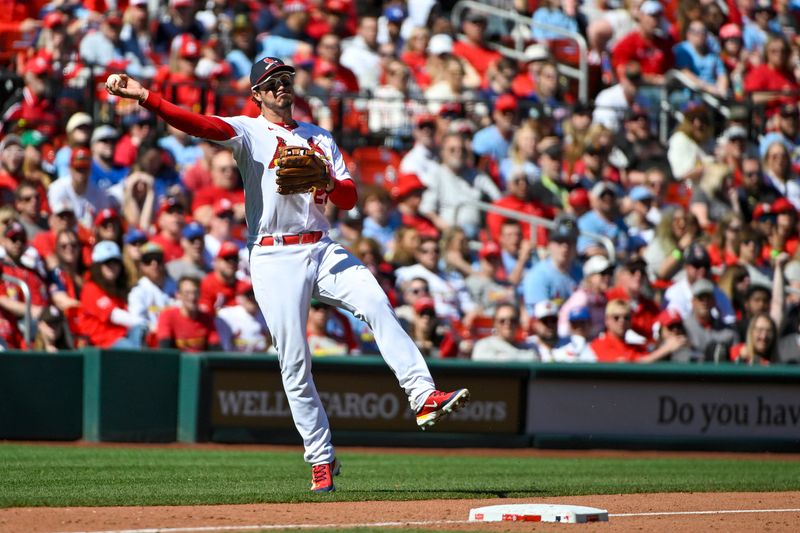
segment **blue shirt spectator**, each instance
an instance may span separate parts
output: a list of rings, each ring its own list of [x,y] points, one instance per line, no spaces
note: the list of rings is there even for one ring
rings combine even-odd
[[[707,51],[704,55],[700,52],[688,41],[684,41],[674,46],[675,62],[676,69],[687,69],[699,78],[709,84],[716,84],[718,77],[726,75],[726,70],[724,65],[719,56]]]
[[[552,7],[539,7],[534,13],[532,20],[534,23],[545,24],[557,27],[573,33],[578,33],[578,25],[576,19],[569,16],[560,9],[557,4]],[[532,35],[535,40],[543,40],[564,38],[564,35],[552,32],[533,25],[532,26]]]
[[[159,139],[158,145],[168,151],[174,159],[178,169],[184,169],[189,167],[203,157],[202,149],[196,143],[183,144],[176,136],[172,135]]]
[[[577,288],[577,280],[569,273],[559,270],[554,264],[552,258],[547,258],[534,266],[525,276],[522,282],[524,302],[529,313],[533,314],[533,308],[536,303],[546,300],[553,300],[560,303],[566,300]]]
[[[490,156],[496,161],[501,161],[506,157],[511,142],[505,138],[500,131],[497,126],[493,124],[482,129],[475,133],[472,143],[472,147],[475,154],[479,156],[486,155]]]
[[[596,210],[590,210],[578,219],[578,227],[581,232],[589,232],[605,236],[612,240],[617,250],[627,250],[628,240],[628,229],[621,217],[610,221],[604,218]],[[585,253],[589,247],[601,244],[587,236],[581,235],[578,239],[577,249],[579,254]]]

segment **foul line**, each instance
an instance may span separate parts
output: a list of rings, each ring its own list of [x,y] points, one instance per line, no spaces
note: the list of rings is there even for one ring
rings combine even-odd
[[[477,524],[480,522],[470,522],[466,520],[433,520],[429,521],[400,521],[345,524],[340,523],[326,524],[279,524],[228,526],[208,526],[169,528],[154,528],[74,532],[62,532],[65,533],[180,533],[214,531],[235,531],[258,530],[338,528],[383,527],[392,527],[438,525],[473,523]],[[656,512],[608,514],[609,518],[660,516],[702,515],[740,514],[755,513],[787,513],[800,512],[800,508],[782,509],[727,510]]]

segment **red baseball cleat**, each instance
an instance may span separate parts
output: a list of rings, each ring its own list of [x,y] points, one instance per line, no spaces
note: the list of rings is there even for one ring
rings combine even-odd
[[[417,424],[424,430],[428,427],[432,426],[442,417],[463,407],[469,400],[470,394],[468,389],[460,389],[453,392],[448,392],[434,391],[429,395],[421,409],[417,412],[416,417]]]
[[[310,490],[314,492],[331,492],[336,490],[333,482],[333,476],[339,475],[341,466],[338,460],[335,457],[333,463],[325,463],[312,466],[312,485]]]

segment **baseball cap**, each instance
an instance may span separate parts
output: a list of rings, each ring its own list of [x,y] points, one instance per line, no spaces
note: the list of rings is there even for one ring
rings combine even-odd
[[[415,191],[424,191],[427,187],[422,182],[416,174],[410,173],[402,173],[397,176],[396,184],[391,188],[391,195],[396,201],[404,198]]]
[[[289,13],[305,11],[309,8],[305,1],[301,0],[285,0],[283,3],[282,9],[284,13]]]
[[[747,131],[743,126],[737,124],[733,124],[724,130],[720,138],[727,140],[742,139],[747,139],[748,136]]]
[[[87,169],[91,167],[92,157],[91,152],[88,148],[84,147],[76,147],[72,152],[70,162],[70,167],[78,169]]]
[[[104,263],[113,259],[121,260],[121,253],[119,247],[114,241],[104,240],[95,245],[92,251],[92,263]]]
[[[116,140],[119,135],[116,129],[109,125],[102,125],[94,129],[91,136],[91,143],[106,140]]]
[[[193,0],[170,0],[170,7],[185,7],[192,6],[193,4]]]
[[[554,137],[549,138],[545,139],[540,143],[539,148],[540,153],[548,156],[554,159],[559,159],[563,157],[563,147],[561,143],[558,139]]]
[[[16,221],[9,223],[4,232],[5,237],[10,238],[21,235],[26,237],[27,241],[27,235],[24,228],[20,222]]]
[[[534,317],[537,319],[541,320],[541,319],[553,316],[557,316],[559,307],[554,301],[550,300],[544,300],[539,302],[534,305]]]
[[[119,215],[115,209],[111,208],[106,208],[99,211],[94,220],[94,226],[99,226],[105,222],[109,220],[115,219],[119,220]]]
[[[797,212],[794,206],[787,198],[783,197],[778,197],[771,205],[771,212],[776,215],[781,214],[788,214]]]
[[[661,328],[665,328],[669,327],[673,325],[682,323],[682,318],[679,312],[672,308],[668,308],[661,311],[657,316],[656,321],[660,326]]]
[[[452,53],[454,45],[453,38],[446,34],[440,33],[432,36],[429,40],[427,48],[427,52],[432,55],[439,55]]]
[[[629,254],[634,253],[638,253],[640,249],[648,246],[649,244],[644,238],[639,235],[634,235],[629,237],[628,242],[627,250]],[[633,258],[638,260],[645,261],[638,258]]]
[[[137,228],[132,228],[125,234],[124,241],[125,244],[135,245],[143,243],[147,241],[147,235],[141,230]]]
[[[192,34],[185,34],[180,37],[178,48],[178,53],[179,57],[189,59],[195,59],[200,57],[201,51],[201,44]]]
[[[222,244],[217,255],[218,258],[238,257],[239,253],[239,247],[235,244],[229,241],[222,243]]]
[[[461,103],[455,102],[449,102],[442,104],[439,110],[439,116],[453,119],[463,117],[464,113],[464,108]]]
[[[690,100],[681,107],[681,111],[683,115],[687,117],[702,116],[707,113],[707,108],[704,102],[700,100]]]
[[[763,202],[756,205],[753,212],[753,220],[757,220],[765,216],[772,215],[772,205],[768,203],[763,203]]]
[[[161,204],[159,208],[158,213],[160,215],[169,210],[173,208],[178,207],[185,212],[185,207],[182,201],[178,197],[174,196],[169,196],[164,199]]]
[[[21,146],[25,147],[30,146],[38,147],[46,141],[46,136],[38,130],[27,130],[20,135]]]
[[[543,61],[550,58],[550,52],[548,46],[542,43],[535,43],[526,47],[524,51],[524,61],[527,62]]]
[[[69,212],[74,214],[74,206],[70,199],[65,198],[65,199],[60,200],[57,204],[53,205],[51,203],[51,209],[53,214],[58,215],[64,213]]]
[[[605,257],[600,255],[596,255],[588,259],[583,266],[583,275],[585,277],[604,272],[612,268],[613,264]]]
[[[291,74],[295,74],[295,70],[293,66],[287,65],[280,59],[275,57],[267,57],[255,62],[251,68],[250,79],[251,87],[255,87],[265,81],[270,76],[278,72],[287,72]]]
[[[76,112],[71,116],[66,125],[66,132],[70,133],[79,127],[84,126],[92,126],[93,122],[91,116],[84,112]]]
[[[600,181],[593,186],[591,190],[591,195],[597,198],[599,198],[603,195],[609,192],[616,196],[617,196],[617,190],[612,184],[605,181]]]
[[[568,203],[573,209],[590,208],[591,204],[590,203],[589,193],[584,188],[578,188],[571,191],[568,196]]]
[[[577,223],[574,217],[566,214],[561,214],[554,219],[555,227],[549,231],[549,238],[551,241],[562,242],[572,242],[576,240],[578,234]]]
[[[8,134],[3,140],[0,144],[0,151],[12,145],[23,147],[22,140],[18,135],[14,134]]]
[[[659,1],[653,0],[645,0],[640,7],[640,12],[645,15],[652,16],[660,16],[663,12],[663,7]]]
[[[426,297],[421,297],[416,300],[413,306],[415,312],[419,314],[426,310],[430,310],[435,311],[435,303],[433,299],[429,297],[425,296]]]
[[[691,287],[691,291],[692,295],[696,297],[707,294],[713,294],[714,290],[714,286],[712,282],[704,278],[696,280]]]
[[[513,95],[505,93],[501,95],[496,99],[494,108],[498,111],[516,111],[518,108],[518,101]]]
[[[422,114],[418,115],[414,118],[414,123],[416,127],[420,127],[424,125],[435,125],[436,121],[436,117],[434,115],[427,113]]]
[[[328,0],[325,4],[325,8],[328,12],[335,13],[347,13],[349,6],[347,0]]]
[[[591,321],[591,316],[589,308],[586,306],[582,306],[570,310],[568,314],[568,319],[570,322],[583,321]]]
[[[703,267],[710,268],[710,257],[704,246],[698,243],[693,243],[688,247],[684,253],[684,257],[685,263],[697,267]]]
[[[50,29],[64,24],[66,20],[65,16],[62,12],[58,11],[51,11],[44,17],[43,22],[43,27]]]
[[[196,222],[191,222],[184,227],[182,231],[182,237],[190,240],[201,237],[205,236],[205,231],[203,227],[200,223]]]
[[[391,5],[393,6],[386,7],[383,12],[383,16],[385,17],[388,22],[396,23],[401,22],[406,18],[406,14],[402,7],[395,5]]]
[[[742,32],[741,28],[737,25],[732,23],[728,23],[721,27],[719,33],[719,37],[724,40],[727,39],[742,38]]]
[[[225,198],[220,198],[214,205],[213,214],[216,216],[220,216],[226,213],[233,213],[233,204],[229,199]]]
[[[49,69],[50,65],[46,59],[40,55],[36,55],[27,61],[25,67],[25,72],[30,72],[38,76],[45,74]]]
[[[146,257],[159,256],[163,257],[164,254],[163,249],[161,246],[153,242],[145,242],[139,249],[142,259]]]
[[[630,191],[629,196],[631,200],[636,201],[643,201],[650,200],[654,198],[654,196],[652,192],[649,188],[642,185],[637,185]]]
[[[492,241],[487,241],[482,247],[479,252],[479,258],[483,259],[491,257],[500,257],[501,253],[500,246],[496,242]]]
[[[774,12],[774,8],[771,0],[755,0],[752,8],[754,12],[761,11],[765,11]]]

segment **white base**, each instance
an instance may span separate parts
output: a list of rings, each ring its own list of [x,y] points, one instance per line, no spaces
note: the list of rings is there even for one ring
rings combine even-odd
[[[608,514],[606,510],[582,506],[541,504],[514,504],[510,505],[497,505],[471,509],[468,521],[477,522],[521,521],[540,522],[577,523],[608,521]]]

